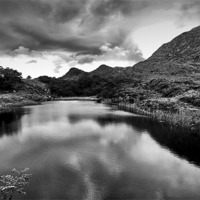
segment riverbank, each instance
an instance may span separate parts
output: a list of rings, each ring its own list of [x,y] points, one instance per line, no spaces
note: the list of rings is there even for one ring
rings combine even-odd
[[[158,99],[154,100],[150,100],[138,102],[131,103],[127,101],[123,101],[115,102],[114,104],[118,106],[118,108],[124,110],[128,112],[135,113],[146,116],[150,118],[154,121],[160,122],[168,125],[173,128],[181,128],[192,132],[199,133],[200,133],[200,109],[196,108],[197,107],[192,107],[186,104],[183,105],[182,103],[178,102],[173,103],[169,101],[170,100],[165,101],[162,99]],[[106,100],[103,102],[110,104],[112,104],[112,100]]]
[[[75,100],[86,101],[96,101],[99,99],[95,97],[60,97],[58,98],[54,98],[54,101],[71,101]]]
[[[25,92],[15,92],[17,93],[12,93],[0,94],[0,112],[6,112],[11,111],[19,107],[30,105],[35,105],[40,103],[40,102],[48,100],[47,96],[44,95],[44,96],[37,94],[32,94]]]
[[[0,112],[5,112],[10,111],[22,106],[33,105],[37,104],[43,101],[51,100],[51,94],[49,89],[47,85],[38,81],[33,79],[34,80],[26,79],[22,79],[20,83],[21,84],[16,85],[15,88],[15,89],[7,91],[0,91]]]
[[[136,113],[142,115],[147,116],[153,120],[167,124],[174,128],[178,127],[180,128],[187,129],[194,132],[200,132],[200,120],[199,122],[200,114],[200,109],[195,107],[179,101],[175,101],[174,99],[159,98],[157,99],[149,99],[144,101],[140,101],[130,103],[128,100],[124,101],[109,99],[105,99],[103,102],[105,103],[118,105],[118,108],[129,112]],[[14,93],[0,94],[0,112],[5,112],[13,110],[19,107],[30,105],[34,105],[38,104],[43,101],[51,100],[48,96],[43,95],[39,94],[33,94],[25,92],[18,92]],[[71,101],[75,100],[82,101],[96,101],[99,99],[95,97],[63,97],[59,98],[52,99],[55,101]]]
[[[35,105],[40,103],[44,101],[50,101],[48,100],[59,101],[71,101],[75,100],[80,101],[98,101],[98,98],[94,97],[69,97],[51,98],[50,96],[38,94],[33,94],[25,92],[15,92],[17,93],[12,93],[0,94],[0,112],[6,112],[11,111],[19,107],[30,105]]]

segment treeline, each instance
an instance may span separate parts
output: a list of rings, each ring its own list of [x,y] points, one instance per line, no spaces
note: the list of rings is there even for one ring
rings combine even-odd
[[[41,82],[46,84],[49,88],[52,95],[56,97],[63,97],[84,96],[97,96],[105,98],[113,98],[117,94],[119,94],[119,88],[121,88],[121,85],[129,83],[134,81],[124,77],[104,77],[96,75],[91,76],[87,74],[80,77],[79,79],[75,80],[72,79],[64,80],[62,78],[58,78],[45,76],[41,76],[36,79]],[[18,72],[19,71],[9,68],[4,68],[0,66],[0,92],[11,92],[21,90],[24,86],[24,81],[22,77],[22,73]],[[32,78],[28,75],[27,80]]]
[[[11,91],[17,89],[18,85],[22,82],[22,74],[16,70],[15,70],[8,68],[4,68],[0,66],[0,91]]]
[[[114,96],[119,87],[119,85],[129,81],[131,81],[127,79],[113,78],[105,78],[95,75],[94,76],[84,75],[85,76],[81,76],[78,80],[63,80],[59,78],[54,78],[46,76],[41,76],[37,79],[41,82],[46,83],[49,87],[51,91],[52,95],[57,96],[69,97],[70,96],[97,96],[109,98]]]

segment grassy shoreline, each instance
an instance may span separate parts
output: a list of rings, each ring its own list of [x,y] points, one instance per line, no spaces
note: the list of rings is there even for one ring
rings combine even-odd
[[[20,107],[31,105],[36,105],[48,100],[57,101],[71,101],[75,100],[86,101],[95,101],[99,100],[95,97],[70,97],[54,98],[48,99],[44,96],[40,95],[35,95],[27,93],[9,93],[5,94],[0,94],[0,113],[12,111]]]
[[[22,92],[24,93],[12,93],[0,94],[0,113],[12,111],[20,107],[25,106],[32,105],[36,105],[40,103],[41,102],[46,100],[45,96],[38,95]]]
[[[130,112],[146,116],[152,119],[153,120],[167,124],[173,128],[180,127],[178,128],[188,129],[189,131],[200,132],[200,120],[199,122],[200,114],[200,110],[198,109],[194,110],[180,109],[175,112],[173,111],[168,110],[168,111],[161,109],[157,109],[149,107],[143,103],[136,102],[134,103],[129,103],[121,101],[117,102],[114,102],[114,104],[118,105],[118,108]],[[32,94],[22,93],[10,93],[8,94],[0,94],[0,113],[4,112],[8,112],[16,109],[23,106],[31,105],[35,105],[47,100],[44,96],[39,95],[37,96]],[[95,101],[98,99],[94,97],[66,97],[68,98],[64,98],[50,99],[53,100],[61,101],[63,100],[67,101],[74,100],[88,100]],[[112,101],[109,99],[104,99],[104,103],[112,104]]]
[[[14,110],[21,107],[26,106],[32,105],[36,105],[40,102],[30,101],[32,100],[28,101],[29,100],[21,102],[9,103],[1,103],[0,106],[0,113],[13,111]]]
[[[133,104],[122,102],[120,102],[116,105],[118,105],[119,109],[123,109],[123,110],[134,113],[146,116],[156,121],[167,124],[173,128],[179,127],[177,128],[187,129],[188,131],[200,133],[200,123],[199,119],[200,115],[200,111],[198,110],[180,110],[176,112],[160,110],[158,109],[151,110],[153,109],[148,109],[142,105],[138,103],[133,103]]]
[[[99,99],[95,97],[90,97],[84,96],[82,97],[63,97],[55,98],[52,100],[57,101],[71,101],[75,100],[86,101],[96,101]]]

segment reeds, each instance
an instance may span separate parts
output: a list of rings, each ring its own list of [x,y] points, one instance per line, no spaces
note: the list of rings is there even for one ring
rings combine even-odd
[[[200,133],[200,111],[198,110],[180,110],[176,112],[175,112],[160,110],[155,109],[157,110],[148,109],[138,103],[136,104],[132,104],[124,102],[120,102],[118,105],[120,109],[122,109],[126,111],[142,115],[147,116],[152,119],[163,123],[166,123],[173,127],[177,127],[185,129],[188,129],[196,132],[196,131]]]

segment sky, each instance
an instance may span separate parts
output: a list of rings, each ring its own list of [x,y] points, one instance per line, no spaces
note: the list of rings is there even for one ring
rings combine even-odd
[[[13,68],[23,73],[23,77],[30,76],[34,78],[43,75],[58,77],[62,76],[72,67],[76,67],[86,71],[92,71],[103,63],[113,67],[118,66],[132,66],[136,63],[148,58],[164,43],[168,42],[178,35],[195,27],[200,25],[200,0],[0,0],[0,66]]]

